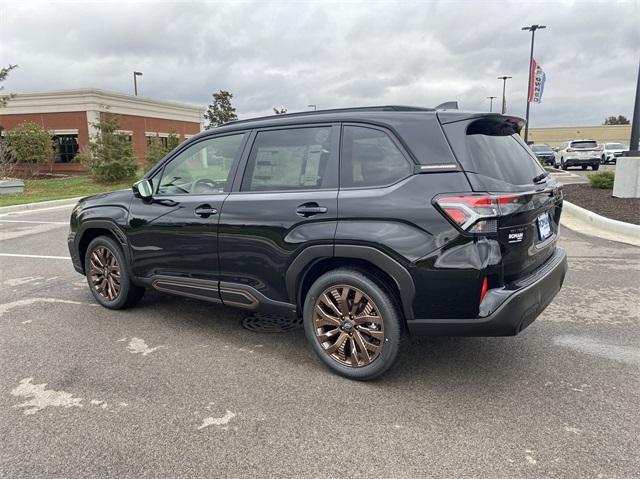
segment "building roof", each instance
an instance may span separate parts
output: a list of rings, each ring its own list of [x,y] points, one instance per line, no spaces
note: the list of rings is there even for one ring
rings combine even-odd
[[[101,111],[121,114],[201,123],[205,108],[200,106],[133,95],[93,88],[83,88],[79,89],[17,93],[0,112],[0,115],[67,112],[78,111]]]

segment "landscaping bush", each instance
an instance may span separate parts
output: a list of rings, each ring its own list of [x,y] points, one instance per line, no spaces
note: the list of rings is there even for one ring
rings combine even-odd
[[[80,159],[88,168],[92,177],[97,181],[103,183],[113,183],[132,179],[137,175],[138,163],[134,156],[132,146],[127,135],[117,133],[119,125],[116,118],[105,118],[93,125],[97,131],[97,135],[91,139],[89,152]]]
[[[157,136],[152,138],[148,148],[148,152],[145,158],[145,170],[149,170],[159,161],[163,158],[171,151],[179,145],[180,141],[178,135],[172,132],[167,139],[167,147],[164,146],[161,139]]]
[[[594,174],[588,175],[588,179],[590,183],[592,188],[607,189],[612,189],[614,185],[614,181],[615,173],[612,171],[603,171]]]
[[[25,166],[25,175],[33,176],[37,172],[39,165],[49,162],[52,158],[54,153],[53,141],[48,131],[38,124],[31,122],[24,122],[7,132],[4,140],[10,151],[11,158],[15,160],[16,164]]]

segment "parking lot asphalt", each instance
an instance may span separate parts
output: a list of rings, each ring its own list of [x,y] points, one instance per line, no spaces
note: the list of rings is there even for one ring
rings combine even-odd
[[[640,466],[640,249],[562,229],[560,243],[568,251],[570,268],[563,290],[540,318],[516,338],[409,338],[396,365],[382,379],[365,384],[346,380],[327,371],[307,345],[302,330],[277,334],[249,332],[239,324],[247,312],[150,292],[135,309],[115,312],[96,306],[82,276],[73,271],[66,247],[67,221],[71,207],[0,215],[0,477],[249,477],[570,477],[621,478],[638,477]]]
[[[573,184],[588,183],[588,175],[595,173],[591,168],[584,170],[580,168],[572,167],[564,171],[558,168],[551,170],[551,173],[556,179],[564,184]],[[598,172],[599,171],[615,171],[616,164],[600,165]]]

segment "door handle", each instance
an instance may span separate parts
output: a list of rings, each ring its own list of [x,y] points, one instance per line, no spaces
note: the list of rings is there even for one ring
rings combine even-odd
[[[212,208],[209,204],[204,204],[197,207],[196,207],[194,211],[195,215],[205,218],[210,217],[208,216],[213,215],[217,214],[217,208]]]
[[[314,202],[309,202],[311,203],[306,203],[297,207],[296,214],[303,217],[308,217],[319,214],[325,214],[329,210],[325,207],[321,206]]]

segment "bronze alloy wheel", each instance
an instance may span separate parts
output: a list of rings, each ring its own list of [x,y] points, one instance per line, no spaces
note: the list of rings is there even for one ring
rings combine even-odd
[[[336,285],[325,290],[316,301],[313,315],[314,329],[317,339],[327,355],[340,364],[354,368],[368,366],[380,355],[384,342],[384,322],[376,305],[363,291],[353,286],[343,285]]]
[[[93,250],[90,259],[90,274],[91,284],[97,293],[108,301],[112,301],[116,299],[120,293],[121,287],[121,269],[116,257],[111,250],[104,246],[99,246]]]

